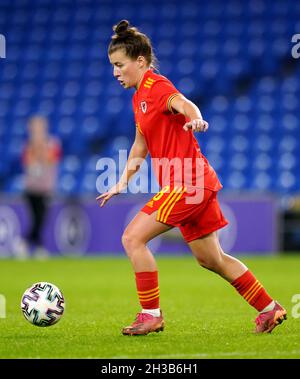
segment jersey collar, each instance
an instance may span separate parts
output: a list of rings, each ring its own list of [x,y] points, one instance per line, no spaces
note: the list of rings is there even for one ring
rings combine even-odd
[[[143,78],[139,86],[136,91],[139,91],[145,83],[145,82],[150,76],[153,73],[152,69],[148,69],[144,74]]]

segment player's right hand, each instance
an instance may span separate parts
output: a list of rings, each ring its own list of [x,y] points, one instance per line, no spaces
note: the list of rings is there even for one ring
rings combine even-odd
[[[205,132],[207,131],[209,126],[208,122],[200,118],[198,118],[185,123],[185,125],[183,127],[184,130],[187,131],[190,129],[194,132]]]
[[[122,190],[122,189],[118,184],[114,186],[110,189],[110,190],[98,196],[96,199],[99,203],[100,207],[103,207],[108,200],[113,196],[119,194]]]

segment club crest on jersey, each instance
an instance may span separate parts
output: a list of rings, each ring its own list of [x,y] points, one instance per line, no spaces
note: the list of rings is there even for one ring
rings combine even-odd
[[[145,114],[147,110],[147,103],[144,101],[143,101],[139,104],[141,105],[141,109],[143,112]]]

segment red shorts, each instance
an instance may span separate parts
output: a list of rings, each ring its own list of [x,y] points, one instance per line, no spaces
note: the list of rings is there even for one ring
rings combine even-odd
[[[156,211],[157,211],[157,215],[156,220],[165,224],[179,228],[186,242],[190,242],[194,240],[202,237],[227,225],[228,223],[221,210],[217,198],[217,192],[206,189],[201,190],[201,199],[196,204],[195,201],[189,201],[192,197],[192,195],[179,190],[174,189],[172,191],[165,187],[160,191],[140,210],[149,215]],[[196,199],[194,195],[192,199]]]

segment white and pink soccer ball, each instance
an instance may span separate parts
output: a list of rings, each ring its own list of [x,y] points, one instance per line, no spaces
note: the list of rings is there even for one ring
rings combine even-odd
[[[34,284],[25,291],[22,297],[21,302],[21,308],[24,316],[31,324],[42,327],[50,326],[56,324],[61,318],[64,312],[65,308],[65,301],[62,293],[58,287],[48,282],[39,282]]]

